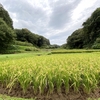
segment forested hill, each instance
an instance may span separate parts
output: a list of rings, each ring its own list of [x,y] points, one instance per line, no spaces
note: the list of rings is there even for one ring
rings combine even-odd
[[[24,29],[16,29],[14,30],[16,34],[16,39],[17,41],[28,42],[34,45],[34,46],[43,47],[50,45],[49,39],[47,39],[44,37],[37,34],[33,33],[27,29],[23,28]]]
[[[15,42],[13,41],[18,41],[27,42],[33,44],[33,46],[40,47],[44,47],[50,45],[50,43],[48,39],[42,36],[31,32],[30,30],[26,29],[22,28],[24,29],[14,29],[13,26],[13,22],[9,15],[8,11],[5,10],[2,4],[0,4],[0,52],[5,51],[3,50],[7,50],[8,47],[15,44],[12,44]]]
[[[13,28],[13,22],[8,13],[0,3],[0,18],[2,18],[10,28]]]
[[[67,47],[70,48],[91,48],[100,49],[100,8],[97,8],[86,21],[82,24],[83,26],[83,28],[75,30],[71,35],[71,37],[70,35],[67,39]]]

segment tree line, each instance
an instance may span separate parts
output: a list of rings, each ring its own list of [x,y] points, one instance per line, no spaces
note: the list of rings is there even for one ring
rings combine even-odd
[[[37,34],[33,33],[27,29],[23,28],[25,29],[16,29],[14,30],[16,34],[16,39],[17,41],[28,42],[34,45],[35,46],[42,47],[46,47],[44,46],[50,45],[50,44],[49,40],[44,37]]]
[[[9,48],[9,47],[15,43],[15,41],[19,41],[31,43],[33,46],[40,47],[54,48],[58,48],[60,46],[54,45],[50,45],[50,43],[49,39],[46,38],[40,35],[33,33],[29,30],[25,28],[21,29],[14,29],[13,24],[13,22],[9,15],[9,14],[4,8],[0,6],[0,54],[3,50],[3,52]],[[63,45],[62,46],[62,47],[67,48],[73,49],[76,48],[80,49],[83,48],[89,48],[100,49],[100,8],[97,8],[85,22],[84,21],[82,25],[83,27],[74,31],[67,39],[67,43]]]
[[[73,48],[87,48],[100,49],[100,8],[97,8],[88,19],[84,22],[83,22],[82,26],[84,27],[79,29],[78,29],[73,32],[67,39],[67,46],[66,44],[67,48],[75,49]]]
[[[28,42],[37,47],[44,47],[50,45],[50,43],[49,39],[46,38],[42,36],[31,32],[30,30],[26,29],[14,29],[13,24],[13,22],[9,15],[9,13],[2,7],[4,6],[0,6],[0,52],[1,54],[3,50],[3,52],[5,51],[10,47],[8,46],[14,45],[15,42],[13,41],[17,41]]]

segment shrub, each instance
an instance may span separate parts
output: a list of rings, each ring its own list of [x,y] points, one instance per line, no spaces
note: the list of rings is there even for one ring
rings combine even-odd
[[[92,48],[95,49],[100,49],[100,43],[97,43],[93,45]]]
[[[25,51],[32,51],[32,48],[26,48]]]

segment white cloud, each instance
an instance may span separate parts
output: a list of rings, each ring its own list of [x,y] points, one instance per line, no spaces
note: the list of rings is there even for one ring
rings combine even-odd
[[[34,33],[39,34],[45,36],[45,37],[50,39],[51,44],[62,44],[66,42],[67,37],[73,33],[73,31],[74,31],[81,27],[83,22],[86,20],[97,7],[100,7],[100,0],[8,0],[0,0],[0,2],[9,13],[13,21],[14,28],[27,28]]]
[[[84,14],[84,18],[87,14],[87,9],[93,6],[97,0],[81,0],[80,4],[77,6],[75,10],[73,10],[73,12],[72,19],[75,20],[76,20],[83,17],[82,15]]]

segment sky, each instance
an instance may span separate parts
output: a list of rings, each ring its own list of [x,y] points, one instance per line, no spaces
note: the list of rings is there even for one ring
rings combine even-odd
[[[61,45],[65,43],[68,37],[69,36],[76,30],[80,28],[82,28],[82,23],[86,21],[86,19],[90,17],[93,11],[97,9],[96,8],[100,7],[100,0],[0,0],[0,2],[3,6],[8,12],[13,21],[13,24],[14,28],[20,29],[25,28],[29,29],[32,32],[43,36],[49,39],[51,44],[56,44]]]

